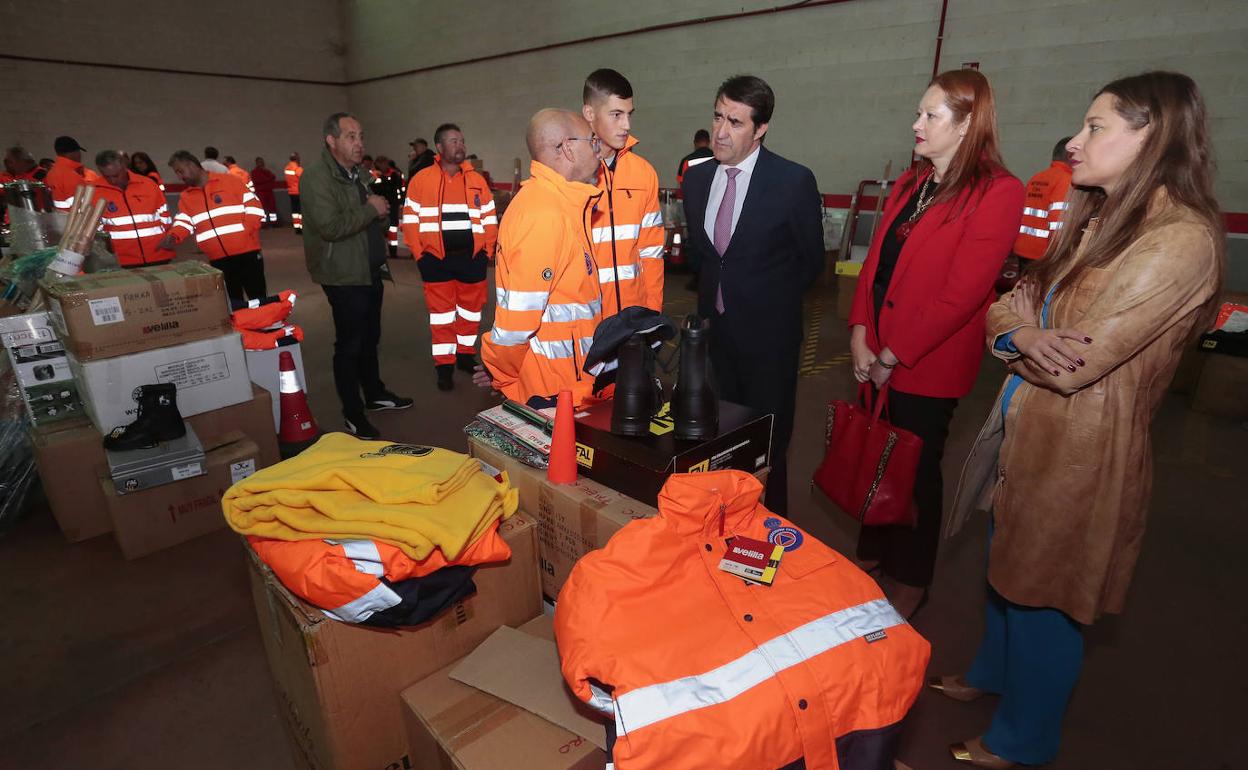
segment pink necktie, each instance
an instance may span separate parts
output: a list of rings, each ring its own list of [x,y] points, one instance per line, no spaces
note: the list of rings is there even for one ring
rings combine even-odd
[[[715,222],[713,244],[721,259],[721,280],[718,286],[715,306],[718,313],[724,313],[724,308],[722,292],[722,258],[728,247],[732,234],[732,224],[736,194],[736,185],[735,178],[742,171],[738,168],[726,168],[727,182],[724,194],[720,204]]]

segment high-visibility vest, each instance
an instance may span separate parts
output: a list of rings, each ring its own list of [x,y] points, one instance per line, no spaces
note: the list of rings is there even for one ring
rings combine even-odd
[[[484,178],[466,161],[460,165],[461,172],[450,178],[442,169],[440,154],[434,164],[421,170],[410,180],[402,212],[401,225],[404,238],[416,259],[426,252],[442,259],[445,255],[443,232],[472,230],[473,255],[483,251],[489,256],[493,256],[498,236],[498,223],[493,196]]]
[[[245,305],[234,310],[231,315],[231,322],[236,330],[263,330],[285,321],[292,311],[297,299],[296,293],[291,290],[285,290],[274,296],[248,300]]]
[[[763,485],[748,473],[735,470],[672,475],[659,495],[657,517],[633,521],[575,565],[557,600],[554,625],[563,676],[575,695],[614,719],[617,735],[612,756],[618,768],[776,768],[803,758],[807,768],[838,768],[838,748],[856,742],[871,757],[869,744],[892,736],[920,692],[931,647],[893,608],[874,581],[846,558],[759,503]],[[763,542],[770,548],[785,547],[772,584],[764,588],[719,568],[736,535]]]
[[[658,198],[658,178],[653,166],[633,151],[638,140],[630,136],[625,147],[616,154],[613,171],[604,163],[600,164],[597,186],[603,193],[592,213],[592,231],[603,299],[603,317],[609,317],[625,307],[641,305],[657,311],[662,310],[664,275],[663,251],[665,234]]]
[[[228,166],[229,173],[244,182],[246,186],[250,191],[255,192],[255,188],[249,173],[236,163]]]
[[[171,231],[179,242],[193,233],[198,246],[211,261],[260,249],[259,232],[265,213],[254,193],[250,192],[238,178],[228,174],[208,173],[204,187],[186,187],[181,193],[178,204],[179,211]]]
[[[289,541],[248,536],[249,544],[286,587],[302,599],[322,609],[329,616],[341,621],[358,623],[368,619],[374,613],[398,605],[401,597],[381,581],[382,577],[391,582],[426,576],[448,566],[457,565],[469,566],[504,561],[511,557],[510,548],[498,533],[498,524],[494,524],[454,560],[448,560],[439,549],[422,560],[413,559],[396,546],[383,541],[368,539],[318,539]]]
[[[1064,161],[1053,161],[1050,167],[1038,173],[1029,180],[1019,234],[1013,249],[1014,253],[1027,259],[1036,260],[1043,258],[1052,236],[1062,228],[1062,218],[1067,205],[1066,200],[1071,184],[1072,168]]]
[[[704,147],[695,150],[684,158],[682,160],[679,166],[677,176],[677,187],[683,185],[684,176],[690,168],[713,159],[714,157],[713,151],[708,147]]]
[[[96,184],[95,198],[107,201],[100,221],[109,238],[120,265],[130,267],[166,263],[176,256],[172,250],[158,248],[172,221],[168,211],[164,194],[150,177],[128,171],[128,184],[124,190],[109,184],[106,179]]]
[[[602,313],[602,301],[590,232],[590,209],[602,194],[591,185],[569,181],[542,163],[532,161],[530,176],[511,203],[500,229],[496,268],[496,307],[493,328],[482,337],[481,358],[494,380],[494,387],[512,399],[524,403],[534,396],[554,397],[563,389],[570,389],[577,405],[592,394],[594,377],[581,370]]]
[[[299,181],[304,169],[296,162],[292,160],[285,166],[284,173],[288,194],[295,195],[299,195]]]
[[[87,168],[83,164],[63,156],[58,156],[44,178],[44,184],[48,187],[52,197],[55,210],[59,212],[68,213],[73,204],[77,187],[83,185],[94,185],[104,180],[99,174]]]

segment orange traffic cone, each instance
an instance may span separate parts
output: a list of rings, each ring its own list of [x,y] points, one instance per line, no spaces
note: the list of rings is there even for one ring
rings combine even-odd
[[[558,395],[557,408],[552,437],[552,443],[547,472],[548,481],[555,484],[566,484],[575,482],[577,478],[577,466],[575,440],[574,411],[571,390],[561,390]]]
[[[309,409],[305,395],[298,382],[293,358],[290,352],[284,351],[279,355],[280,409],[281,419],[278,437],[283,457],[293,456],[319,437],[320,431]]]

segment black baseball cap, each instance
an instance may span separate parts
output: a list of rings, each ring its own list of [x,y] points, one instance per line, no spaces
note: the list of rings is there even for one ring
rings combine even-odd
[[[54,151],[59,154],[87,149],[81,146],[76,139],[69,136],[59,136],[54,141]]]

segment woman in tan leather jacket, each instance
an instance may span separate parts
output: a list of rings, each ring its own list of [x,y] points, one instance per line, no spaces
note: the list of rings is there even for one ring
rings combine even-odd
[[[950,746],[955,758],[979,767],[1006,768],[1016,763],[1042,764],[1056,757],[1063,715],[1083,660],[1082,629],[1104,613],[1120,613],[1141,544],[1152,479],[1149,427],[1183,350],[1212,318],[1221,279],[1225,242],[1218,205],[1212,193],[1212,166],[1205,108],[1195,82],[1180,73],[1152,72],[1111,82],[1095,97],[1079,134],[1070,141],[1074,186],[1062,228],[1034,271],[990,308],[986,322],[988,344],[1011,372],[965,466],[946,534],[956,533],[975,509],[992,510],[987,620],[978,655],[966,675],[933,679],[931,686],[956,700],[971,700],[987,692],[1002,695],[990,727],[982,737]]]

